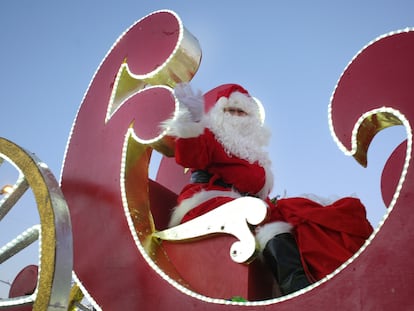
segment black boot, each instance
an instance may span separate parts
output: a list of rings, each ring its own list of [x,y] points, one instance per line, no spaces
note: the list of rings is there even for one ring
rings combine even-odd
[[[282,295],[286,295],[306,287],[311,284],[308,279],[303,268],[298,248],[295,239],[291,233],[283,233],[273,237],[272,239],[268,241],[263,252],[263,256],[273,273],[279,285]]]

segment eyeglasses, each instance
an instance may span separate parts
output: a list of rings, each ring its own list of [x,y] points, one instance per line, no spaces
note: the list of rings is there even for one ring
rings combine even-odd
[[[231,114],[232,115],[243,116],[247,116],[248,114],[243,110],[239,108],[229,107],[227,107],[222,110],[226,113],[227,112]]]

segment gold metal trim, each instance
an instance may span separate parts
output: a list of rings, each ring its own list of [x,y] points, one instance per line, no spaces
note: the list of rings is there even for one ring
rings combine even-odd
[[[33,311],[55,310],[60,309],[68,304],[73,263],[73,253],[71,227],[69,211],[57,181],[45,163],[41,162],[34,154],[29,153],[14,143],[4,138],[0,138],[0,157],[14,165],[19,171],[21,175],[14,188],[18,193],[8,193],[3,201],[8,206],[3,210],[7,212],[18,200],[27,187],[21,187],[27,183],[32,190],[37,206],[40,219],[39,267],[38,282],[35,292],[29,297],[21,297],[21,299],[4,299],[0,301],[0,307],[27,304],[33,301]],[[26,180],[20,184],[19,180]]]

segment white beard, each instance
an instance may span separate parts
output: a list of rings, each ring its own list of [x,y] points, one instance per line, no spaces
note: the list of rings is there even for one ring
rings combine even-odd
[[[262,126],[261,121],[257,116],[247,115],[249,116],[235,116],[228,113],[224,113],[222,109],[215,109],[213,108],[210,115],[208,128],[215,134],[216,138],[223,146],[225,150],[229,155],[233,155],[246,160],[251,163],[258,162],[262,166],[266,167],[270,166],[270,160],[267,152],[262,148],[267,146],[270,138],[270,131],[266,128]]]

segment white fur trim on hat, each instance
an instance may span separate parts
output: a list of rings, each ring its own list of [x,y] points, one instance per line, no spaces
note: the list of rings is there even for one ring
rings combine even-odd
[[[260,249],[260,251],[263,251],[268,241],[274,237],[276,235],[284,233],[289,233],[293,227],[292,225],[286,222],[280,221],[275,221],[277,222],[273,222],[265,224],[256,228],[256,239],[259,245]]]
[[[236,199],[242,197],[238,192],[231,190],[229,191],[211,190],[209,191],[202,191],[193,195],[193,196],[189,198],[184,200],[177,206],[173,209],[169,224],[169,228],[180,224],[185,214],[202,203],[216,197],[228,197]]]

